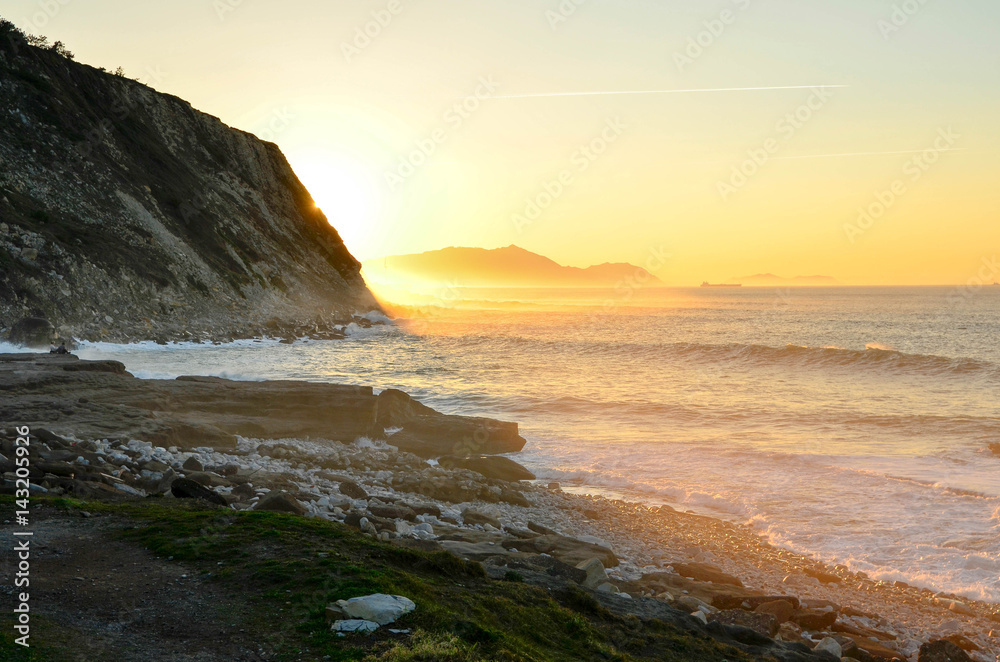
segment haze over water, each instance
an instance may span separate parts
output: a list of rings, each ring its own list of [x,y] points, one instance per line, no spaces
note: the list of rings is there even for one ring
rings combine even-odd
[[[437,409],[516,420],[529,443],[518,458],[545,480],[557,480],[567,489],[604,493],[711,514],[753,526],[774,543],[883,578],[995,601],[1000,599],[1000,458],[986,449],[1000,438],[1000,330],[1000,286],[962,293],[954,288],[662,289],[635,292],[627,302],[611,291],[466,291],[461,294],[471,301],[452,309],[424,308],[421,315],[392,327],[359,330],[342,342],[241,342],[228,345],[90,345],[80,353],[85,358],[113,355],[139,376],[213,374],[245,379],[284,378],[354,383],[403,389]]]

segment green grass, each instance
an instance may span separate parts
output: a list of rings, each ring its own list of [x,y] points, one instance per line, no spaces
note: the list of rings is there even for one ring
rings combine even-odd
[[[558,596],[519,581],[491,581],[479,566],[443,552],[427,553],[383,544],[343,525],[277,513],[224,511],[184,501],[147,500],[118,504],[86,502],[85,509],[115,517],[119,536],[211,577],[221,590],[241,596],[250,606],[251,620],[246,627],[284,660],[384,660],[389,661],[444,660],[565,661],[574,660],[747,660],[747,656],[704,637],[691,635],[668,624],[613,616],[584,591],[574,590]],[[411,638],[391,634],[384,628],[372,635],[334,636],[323,612],[329,602],[373,593],[403,594],[414,601],[418,608],[395,625],[413,630]],[[0,660],[60,659],[56,657],[20,657],[9,638],[0,640]],[[57,498],[49,504],[71,510],[85,508],[82,502]]]

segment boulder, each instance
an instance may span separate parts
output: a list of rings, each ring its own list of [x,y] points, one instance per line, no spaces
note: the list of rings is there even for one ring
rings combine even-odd
[[[379,628],[379,624],[371,621],[360,619],[348,619],[335,621],[331,627],[331,631],[343,633],[368,633],[373,632]]]
[[[394,622],[399,618],[415,609],[416,605],[406,597],[393,595],[379,594],[352,598],[348,600],[340,600],[336,603],[347,616],[354,619],[360,619],[377,623],[379,625],[386,625]]]
[[[256,494],[254,488],[248,483],[243,483],[234,487],[231,493],[233,496],[243,500],[253,498]]]
[[[352,499],[368,499],[369,497],[366,491],[353,481],[345,480],[340,483],[339,488],[340,493]]]
[[[814,647],[814,651],[820,653],[828,653],[838,660],[842,657],[842,648],[839,642],[835,639],[831,637],[825,637]]]
[[[778,624],[773,614],[750,612],[738,609],[730,609],[711,614],[707,619],[726,625],[738,626],[750,629],[766,637],[772,637],[778,632]]]
[[[219,494],[209,488],[187,478],[178,478],[171,483],[171,492],[175,498],[186,498],[199,499],[224,506],[228,505],[225,499]]]
[[[837,621],[837,612],[832,611],[800,609],[795,611],[790,619],[805,630],[816,631],[824,630],[829,628]]]
[[[944,639],[955,644],[964,650],[973,652],[981,650],[979,646],[968,638],[961,634],[955,633],[944,637]]]
[[[442,540],[438,542],[445,550],[463,559],[473,561],[483,561],[490,558],[498,556],[508,556],[513,553],[499,545],[486,542],[473,543],[460,541],[446,540]]]
[[[439,464],[446,468],[461,468],[476,472],[488,478],[514,482],[525,480],[535,480],[535,475],[523,466],[508,458],[499,456],[487,456],[481,455],[477,456],[463,457],[448,455],[438,459]]]
[[[601,546],[556,534],[554,535],[541,535],[533,538],[509,540],[503,542],[504,547],[537,553],[544,553],[553,556],[570,565],[575,565],[596,558],[607,568],[618,566],[619,562],[613,551]]]
[[[923,644],[919,650],[918,662],[972,662],[971,658],[957,645],[951,641],[943,640],[938,640]]]
[[[475,509],[467,508],[462,513],[462,517],[465,524],[470,526],[478,524],[483,525],[488,524],[498,529],[502,526],[499,520],[492,516]]]
[[[402,428],[388,439],[389,443],[404,451],[429,459],[448,455],[495,454],[517,452],[523,449],[526,440],[518,434],[518,424],[490,419],[447,415],[440,414],[413,399],[407,394],[394,389],[388,389],[378,394],[375,409],[375,434],[390,428]]]
[[[596,558],[592,558],[576,565],[577,568],[586,572],[586,577],[582,583],[583,586],[593,589],[607,581],[607,576],[605,568],[600,559]]]
[[[803,573],[818,580],[822,583],[839,583],[843,580],[838,576],[833,574],[821,568],[808,568],[803,568]]]
[[[194,472],[202,472],[205,468],[201,461],[195,456],[191,456],[183,463],[182,468],[187,471]]]
[[[56,340],[56,332],[54,327],[47,319],[36,317],[29,317],[20,320],[14,324],[9,333],[9,339],[12,344],[30,348],[47,349]]]
[[[306,513],[307,509],[300,502],[290,495],[282,491],[275,490],[262,497],[255,505],[252,509],[258,511],[281,512],[302,515]]]
[[[702,581],[711,582],[717,584],[723,584],[741,587],[743,586],[742,582],[737,578],[727,574],[715,567],[708,564],[700,563],[672,563],[674,570],[682,576]]]
[[[373,501],[369,503],[368,509],[370,513],[383,518],[396,519],[403,519],[409,521],[416,521],[416,513],[408,507],[402,505],[378,503]]]
[[[755,613],[761,613],[770,614],[774,616],[777,624],[779,625],[790,620],[795,611],[795,607],[790,602],[783,600],[775,600],[773,601],[765,602],[757,606],[754,610]]]

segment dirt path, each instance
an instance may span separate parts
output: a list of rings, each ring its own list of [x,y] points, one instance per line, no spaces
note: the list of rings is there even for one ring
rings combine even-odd
[[[271,659],[250,632],[243,628],[247,607],[241,599],[221,592],[217,585],[200,578],[183,564],[155,557],[145,549],[116,538],[110,528],[119,524],[106,517],[87,518],[48,507],[39,507],[34,510],[31,579],[31,606],[34,617],[33,642],[44,642],[65,649],[65,662],[104,660],[119,662],[205,662],[217,660],[255,662]],[[3,554],[4,579],[3,593],[11,596],[11,545],[5,544]]]

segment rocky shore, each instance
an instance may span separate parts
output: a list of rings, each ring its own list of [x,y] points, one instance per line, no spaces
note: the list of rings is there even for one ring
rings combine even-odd
[[[742,651],[753,659],[826,660],[995,661],[1000,650],[992,628],[1000,628],[997,607],[899,584],[886,584],[767,545],[751,530],[690,513],[568,493],[555,484],[543,484],[506,454],[518,452],[525,443],[514,423],[439,414],[397,391],[299,382],[232,382],[216,378],[184,377],[167,381],[134,379],[120,363],[34,354],[0,355],[0,428],[7,428],[0,445],[4,492],[14,492],[14,427],[31,427],[30,473],[33,494],[89,500],[182,502],[196,501],[234,512],[281,512],[343,524],[377,540],[421,552],[443,551],[480,565],[487,576],[499,582],[515,578],[555,594],[571,589],[582,591],[605,611],[643,623],[665,623]]]

